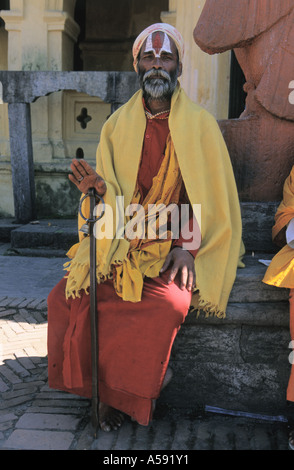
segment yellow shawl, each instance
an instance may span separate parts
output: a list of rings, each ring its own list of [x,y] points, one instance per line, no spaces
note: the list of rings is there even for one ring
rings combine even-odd
[[[228,300],[235,278],[242,245],[241,236],[242,228],[239,201],[234,177],[228,152],[216,120],[206,111],[191,101],[178,84],[172,98],[169,125],[171,139],[185,187],[191,204],[201,205],[201,246],[195,260],[196,278],[196,287],[192,300],[192,307],[197,310],[202,309],[207,315],[213,314],[221,318],[225,317],[225,312]],[[140,90],[123,106],[110,117],[103,127],[96,157],[97,164],[96,170],[106,181],[105,203],[113,208],[111,217],[116,221],[116,196],[124,196],[124,209],[132,202],[135,193],[137,176],[146,124],[146,119],[142,102],[142,91]],[[114,237],[97,241],[97,277],[98,283],[110,277],[114,266],[128,267],[130,258],[129,253],[130,243],[127,239]],[[81,289],[87,290],[89,286],[89,238],[84,238],[68,252],[68,256],[73,259],[65,266],[69,272],[66,290],[66,296],[78,296]],[[136,264],[131,266],[126,275],[131,280],[125,288],[125,299],[139,301],[141,293],[141,283],[139,290],[134,285],[141,275]],[[154,243],[146,247],[156,246],[156,253],[152,253],[159,261],[152,264],[152,272],[147,272],[150,277],[157,277],[167,253],[165,243]]]
[[[294,288],[294,250],[286,244],[274,257],[264,276],[263,282],[267,284],[283,288]],[[283,199],[277,210],[275,217],[275,224],[272,230],[272,237],[274,241],[279,234],[288,224],[294,216],[294,166],[293,166],[289,175],[284,184],[283,193]]]

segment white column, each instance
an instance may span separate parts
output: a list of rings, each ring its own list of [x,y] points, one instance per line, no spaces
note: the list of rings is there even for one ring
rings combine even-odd
[[[80,29],[78,25],[68,11],[57,11],[53,9],[52,0],[51,2],[47,1],[47,8],[44,12],[43,19],[47,27],[47,39],[48,49],[47,53],[48,67],[51,70],[73,70],[74,44],[76,43]],[[72,0],[71,6],[76,2]]]
[[[5,29],[9,32],[8,51],[8,70],[71,70],[73,62],[73,49],[79,33],[79,27],[73,18],[74,8],[76,0],[11,0],[10,4],[11,8],[9,11],[2,11],[1,16],[5,22]],[[63,11],[64,7],[68,11]]]

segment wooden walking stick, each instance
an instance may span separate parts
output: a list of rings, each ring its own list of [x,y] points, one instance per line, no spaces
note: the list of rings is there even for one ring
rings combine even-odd
[[[91,420],[95,436],[97,432],[99,421],[99,396],[98,375],[99,359],[98,326],[97,303],[97,289],[96,266],[96,240],[94,232],[94,224],[104,215],[104,203],[103,198],[97,195],[94,188],[90,188],[85,196],[81,199],[79,209],[80,214],[86,222],[79,230],[89,235],[90,239],[90,312],[91,334],[91,353],[92,375],[92,389],[91,412]],[[90,217],[86,218],[82,213],[82,203],[86,197],[90,197]],[[94,213],[97,198],[102,202],[103,206],[101,213],[98,217],[94,217]]]

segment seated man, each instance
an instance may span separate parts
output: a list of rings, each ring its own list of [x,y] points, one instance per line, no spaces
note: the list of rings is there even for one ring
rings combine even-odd
[[[112,208],[105,221],[105,237],[97,230],[97,301],[99,332],[99,422],[102,429],[108,431],[121,425],[124,414],[128,415],[144,426],[152,419],[155,401],[172,376],[168,367],[171,349],[175,338],[190,308],[223,318],[232,286],[235,279],[241,244],[241,220],[239,202],[229,155],[217,123],[210,114],[189,100],[177,81],[181,73],[184,49],[181,34],[170,25],[161,23],[150,26],[139,35],[133,46],[134,66],[140,79],[141,89],[108,119],[103,128],[97,152],[96,172],[83,160],[72,162],[70,179],[85,195],[92,186],[103,198],[106,206]],[[89,237],[80,235],[80,242],[72,247],[68,254],[67,274],[52,291],[48,298],[48,362],[50,387],[67,391],[91,398],[91,370],[89,302]],[[182,216],[184,204],[189,206],[190,214],[180,232],[171,230],[171,215],[164,237],[150,237],[148,230],[148,210],[155,205],[176,206]],[[123,227],[127,227],[133,215],[128,212],[130,207],[141,207],[143,212],[144,237],[132,237],[127,229],[122,235],[115,232],[118,198],[124,202]],[[195,208],[201,206],[201,221]]]
[[[283,193],[283,199],[277,210],[275,217],[275,224],[272,230],[272,235],[273,241],[282,248],[273,258],[265,274],[263,281],[264,283],[282,288],[289,288],[290,326],[290,332],[292,343],[294,340],[294,250],[294,165],[284,184]],[[289,423],[289,448],[294,451],[294,368],[293,361],[286,394],[288,419]]]

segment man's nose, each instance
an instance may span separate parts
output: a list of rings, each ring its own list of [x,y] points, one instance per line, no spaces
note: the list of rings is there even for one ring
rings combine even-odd
[[[162,68],[162,61],[160,57],[155,57],[153,63],[153,67],[157,69]]]

